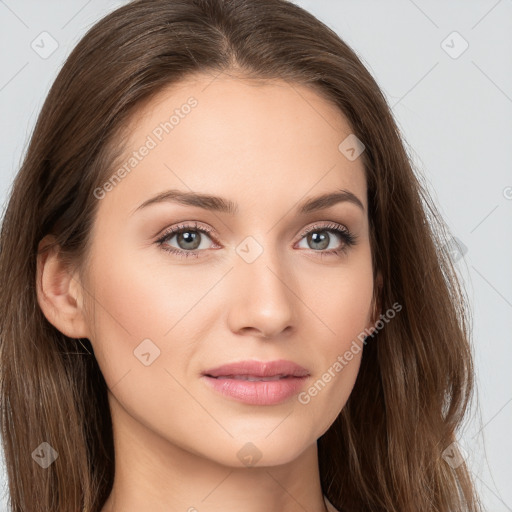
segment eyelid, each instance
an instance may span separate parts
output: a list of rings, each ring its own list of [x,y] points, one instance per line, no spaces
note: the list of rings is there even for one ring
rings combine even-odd
[[[216,236],[216,231],[212,228],[206,225],[201,224],[197,221],[185,221],[173,226],[166,228],[161,234],[157,236],[156,243],[172,235],[185,230],[190,230],[202,232],[206,232],[206,234]]]
[[[300,239],[301,239],[308,234],[313,231],[323,229],[321,230],[325,230],[336,229],[342,231],[345,233],[350,233],[349,229],[343,225],[332,221],[321,221],[311,225],[303,230],[300,235]]]

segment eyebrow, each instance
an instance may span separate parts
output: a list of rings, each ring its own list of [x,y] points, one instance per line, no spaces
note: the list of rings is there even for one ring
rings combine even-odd
[[[161,193],[145,201],[134,210],[131,215],[138,211],[151,205],[166,202],[173,202],[184,205],[198,207],[207,210],[230,214],[232,215],[239,212],[237,203],[219,196],[172,189]],[[344,202],[352,203],[360,208],[364,213],[365,209],[359,198],[354,194],[348,190],[340,189],[339,191],[323,194],[319,196],[307,199],[297,206],[297,212],[302,215],[321,210],[326,209],[336,204]]]

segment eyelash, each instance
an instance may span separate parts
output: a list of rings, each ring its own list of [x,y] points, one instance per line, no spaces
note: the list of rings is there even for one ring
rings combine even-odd
[[[357,236],[353,234],[346,228],[336,223],[332,223],[325,224],[316,224],[306,229],[301,235],[300,241],[310,233],[317,231],[326,231],[337,234],[343,241],[343,246],[339,249],[334,249],[319,251],[311,250],[316,253],[319,253],[320,257],[327,255],[338,255],[341,253],[346,254],[349,248],[355,245],[357,240]],[[197,258],[202,250],[187,251],[167,246],[163,243],[176,234],[188,231],[195,231],[206,234],[212,238],[213,230],[207,227],[200,227],[196,221],[193,225],[189,224],[180,224],[169,229],[155,242],[163,250],[182,258],[186,258],[192,256]]]

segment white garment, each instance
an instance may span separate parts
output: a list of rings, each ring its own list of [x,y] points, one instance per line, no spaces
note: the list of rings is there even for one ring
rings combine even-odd
[[[332,504],[324,494],[324,501],[326,505],[328,512],[339,512]]]

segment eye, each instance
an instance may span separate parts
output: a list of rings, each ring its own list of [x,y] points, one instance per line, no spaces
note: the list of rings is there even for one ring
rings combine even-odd
[[[211,229],[206,227],[200,228],[196,221],[195,225],[182,224],[168,229],[161,238],[155,242],[164,250],[180,257],[186,257],[190,256],[199,257],[199,252],[208,248],[208,244],[203,244],[204,238],[210,238]],[[168,243],[175,237],[178,247],[174,247]]]
[[[200,227],[196,221],[194,224],[181,224],[168,229],[156,242],[162,249],[179,257],[199,257],[201,252],[205,252],[209,247],[205,239],[211,239],[212,229],[207,227]],[[301,243],[303,238],[313,252],[317,252],[320,256],[331,255],[339,255],[340,252],[346,253],[350,247],[356,244],[357,237],[351,233],[348,229],[341,225],[336,223],[329,223],[325,224],[315,224],[304,231],[301,235]],[[175,238],[176,247],[168,243]],[[338,239],[338,243],[331,247],[332,241]],[[214,245],[215,248],[219,248],[219,245]]]
[[[336,223],[330,223],[326,224],[317,224],[308,228],[301,236],[314,252],[320,252],[320,255],[337,255],[341,252],[346,253],[351,246],[355,245],[357,237],[351,233],[348,229],[341,225]],[[335,246],[329,248],[334,239]],[[336,238],[342,242],[336,244]]]

